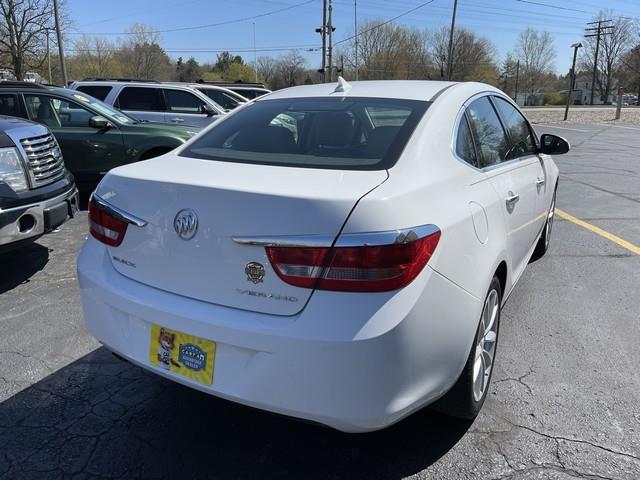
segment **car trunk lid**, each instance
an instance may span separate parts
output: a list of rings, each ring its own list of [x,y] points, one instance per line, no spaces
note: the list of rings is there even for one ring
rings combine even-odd
[[[146,221],[145,227],[129,226],[122,244],[117,247],[108,247],[114,268],[123,275],[150,286],[202,301],[269,314],[293,315],[303,308],[313,290],[294,286],[284,283],[271,268],[263,246],[236,242],[234,238],[285,236],[297,237],[310,235],[334,240],[357,201],[387,178],[387,171],[349,171],[240,164],[187,158],[168,155],[116,169],[107,175],[96,191],[98,196],[112,205]],[[193,238],[186,240],[178,235],[174,226],[177,214],[186,209],[193,211],[199,224]]]

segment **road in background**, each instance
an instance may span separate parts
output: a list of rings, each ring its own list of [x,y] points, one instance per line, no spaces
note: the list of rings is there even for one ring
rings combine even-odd
[[[384,431],[371,434],[349,435],[236,405],[161,379],[115,358],[90,337],[83,326],[75,277],[75,256],[86,233],[86,213],[21,253],[0,257],[0,477],[11,478],[187,478],[394,478],[407,477],[441,479],[640,479],[640,308],[640,256],[577,224],[556,217],[551,246],[546,256],[529,266],[504,309],[496,369],[486,405],[475,423],[458,422],[425,410]],[[556,159],[561,171],[557,205],[565,212],[640,246],[640,127],[631,125],[564,125],[535,127],[540,132],[557,133],[571,140],[573,151]]]

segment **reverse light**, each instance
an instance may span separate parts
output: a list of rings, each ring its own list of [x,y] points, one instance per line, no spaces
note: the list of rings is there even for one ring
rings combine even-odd
[[[294,286],[324,290],[363,292],[378,292],[400,289],[413,281],[427,264],[438,244],[441,232],[437,230],[429,235],[404,242],[382,245],[321,247],[277,246],[265,246],[267,255],[274,270],[283,281]]]
[[[92,197],[89,203],[89,230],[92,236],[103,243],[116,247],[122,243],[126,232],[128,223],[117,217],[106,209],[100,206],[98,202]]]

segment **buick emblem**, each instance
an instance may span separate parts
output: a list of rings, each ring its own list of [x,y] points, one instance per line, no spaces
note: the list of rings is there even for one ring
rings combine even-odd
[[[174,219],[173,225],[176,232],[179,237],[184,240],[191,240],[195,235],[198,228],[198,219],[196,213],[190,209],[183,209],[177,213]]]
[[[265,269],[263,265],[257,262],[248,262],[245,267],[245,273],[247,276],[247,280],[251,281],[252,283],[257,284],[262,282],[265,275]]]

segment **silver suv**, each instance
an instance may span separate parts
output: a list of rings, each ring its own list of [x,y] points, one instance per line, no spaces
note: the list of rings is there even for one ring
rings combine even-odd
[[[206,95],[188,86],[163,84],[156,82],[145,82],[128,79],[86,79],[71,83],[71,88],[92,96],[126,113],[139,120],[205,127],[220,116],[224,114],[225,110]]]

